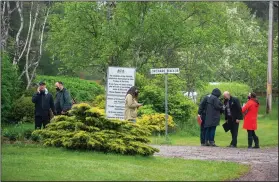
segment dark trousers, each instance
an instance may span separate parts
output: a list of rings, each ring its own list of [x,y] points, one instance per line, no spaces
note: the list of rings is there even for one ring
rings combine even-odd
[[[217,126],[211,126],[213,127],[208,127],[206,128],[205,137],[205,141],[214,142],[216,127]]]
[[[237,139],[238,135],[239,123],[235,123],[237,122],[234,120],[233,121],[231,117],[228,118],[228,124],[229,122],[230,129],[232,140],[230,144],[231,145],[235,146],[236,148],[237,144]]]
[[[203,122],[201,123],[200,130],[200,140],[201,144],[205,144],[205,140],[206,128],[204,128],[204,121],[203,117],[201,118]]]
[[[35,116],[35,129],[41,129],[41,128],[43,124],[43,128],[45,128],[48,123],[50,123],[50,118],[49,117]]]
[[[256,135],[254,130],[247,130],[248,136],[248,147],[251,147],[254,139],[255,145],[255,146],[259,146],[259,140],[257,136]]]

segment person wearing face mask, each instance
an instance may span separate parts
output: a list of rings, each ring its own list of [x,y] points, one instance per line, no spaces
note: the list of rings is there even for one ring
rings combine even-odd
[[[50,121],[50,110],[55,114],[56,114],[53,97],[52,96],[48,91],[46,88],[46,86],[45,82],[41,81],[39,84],[39,86],[36,93],[33,95],[32,100],[32,101],[35,105],[35,129],[41,129],[42,125],[44,129],[46,126]]]
[[[251,93],[249,93],[247,97],[247,102],[251,99]],[[246,103],[245,104],[244,102],[242,107],[243,107],[247,104]]]
[[[137,102],[138,98],[139,91],[138,90],[135,86],[132,86],[128,91],[126,95],[125,102],[125,117],[124,119],[129,121],[136,122],[137,114],[137,109],[143,105]]]
[[[239,123],[242,119],[243,121],[242,109],[239,99],[230,95],[231,94],[227,91],[225,91],[223,95],[224,95],[225,102],[224,100],[225,112],[225,119],[229,126],[231,134],[232,140],[229,146],[227,147],[236,148],[237,146],[237,139],[238,135]]]
[[[242,108],[242,113],[244,114],[244,118],[243,129],[246,129],[248,134],[248,146],[249,150],[251,148],[260,148],[259,143],[259,139],[255,132],[256,129],[257,131],[257,120],[259,107],[260,105],[258,101],[255,93],[249,93],[250,98],[246,105]],[[254,140],[255,145],[256,146],[252,147],[252,145]]]
[[[70,94],[67,89],[66,89],[61,81],[59,81],[55,83],[56,91],[57,91],[55,99],[55,103],[56,113],[59,115],[63,115],[65,114],[71,109],[72,105],[72,100]]]

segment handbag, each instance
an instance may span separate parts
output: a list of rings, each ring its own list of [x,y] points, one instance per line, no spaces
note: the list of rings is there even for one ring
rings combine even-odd
[[[202,120],[200,116],[198,114],[197,119],[197,121],[199,125],[200,126],[201,126]]]
[[[230,130],[230,126],[229,126],[228,122],[226,122],[222,125],[225,132],[228,132]]]

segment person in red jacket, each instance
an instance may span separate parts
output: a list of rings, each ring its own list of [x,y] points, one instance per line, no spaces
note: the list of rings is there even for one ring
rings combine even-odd
[[[257,119],[259,107],[259,103],[258,101],[255,93],[251,93],[250,95],[250,99],[248,101],[242,109],[242,111],[244,115],[244,119],[243,128],[247,130],[248,136],[248,148],[252,148],[253,139],[255,144],[255,145],[253,148],[259,148],[259,138],[256,136],[255,131],[256,129],[257,131]]]

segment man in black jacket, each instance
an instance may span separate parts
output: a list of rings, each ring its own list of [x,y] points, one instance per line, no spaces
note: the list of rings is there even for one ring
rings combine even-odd
[[[242,109],[241,105],[239,101],[240,100],[235,97],[232,97],[228,91],[225,91],[224,94],[225,102],[224,100],[225,110],[225,117],[226,123],[227,121],[229,125],[232,138],[232,140],[229,146],[228,147],[236,148],[237,146],[237,140],[239,124],[240,120],[243,120]]]
[[[204,127],[205,120],[206,118],[206,114],[207,100],[210,96],[210,94],[206,96],[205,96],[201,102],[199,106],[198,113],[198,114],[201,118],[202,122],[200,128],[200,138],[201,146],[205,146],[205,137],[206,131]]]
[[[41,81],[37,90],[37,93],[34,94],[32,98],[32,102],[35,103],[35,129],[41,129],[42,125],[44,129],[49,122],[50,122],[50,108],[55,115],[54,101],[52,96],[48,91],[46,88],[46,86],[45,82]]]

